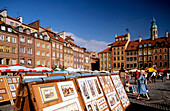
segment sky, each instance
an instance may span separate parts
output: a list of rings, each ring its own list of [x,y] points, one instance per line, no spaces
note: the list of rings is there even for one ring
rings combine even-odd
[[[45,28],[52,27],[53,31],[58,32],[66,31],[68,35],[72,35],[75,40],[75,44],[86,48],[90,51],[96,51],[100,52],[106,48],[108,44],[115,41],[115,34],[120,35],[126,34],[128,29],[131,36],[131,40],[137,40],[140,35],[144,39],[150,39],[150,32],[151,22],[153,17],[157,20],[158,32],[159,37],[165,36],[165,32],[168,31],[170,32],[170,6],[169,8],[170,0],[0,0],[0,10],[6,8],[9,16],[16,18],[19,16],[23,16],[23,23],[27,24],[31,23],[37,20],[40,20],[40,25]]]

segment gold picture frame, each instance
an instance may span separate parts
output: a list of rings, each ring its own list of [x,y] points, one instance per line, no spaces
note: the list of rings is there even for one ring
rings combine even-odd
[[[59,99],[57,94],[55,85],[49,85],[47,86],[40,86],[39,89],[43,104],[46,103],[57,100]]]

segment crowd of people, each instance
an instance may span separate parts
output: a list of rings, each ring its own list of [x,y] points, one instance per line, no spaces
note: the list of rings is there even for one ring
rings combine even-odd
[[[130,75],[128,80],[127,78],[126,84],[125,87],[125,88],[127,92],[131,92],[130,91],[135,94],[137,93],[137,99],[140,99],[140,95],[143,95],[147,97],[147,101],[148,100],[152,99],[149,97],[147,85],[149,83],[155,83],[157,79],[161,79],[163,83],[164,82],[166,81],[167,73],[166,71],[156,72],[158,71],[154,70],[151,72],[146,69],[143,68],[139,71],[141,72],[136,71],[134,77],[135,75],[135,80],[134,84],[138,84],[138,88],[137,91],[135,86],[136,85],[134,85],[130,83],[130,79],[132,79]]]

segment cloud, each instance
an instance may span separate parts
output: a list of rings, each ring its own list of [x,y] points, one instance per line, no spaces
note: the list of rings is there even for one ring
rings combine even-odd
[[[72,35],[72,38],[75,40],[74,43],[79,46],[84,47],[89,51],[95,51],[99,52],[103,50],[108,47],[108,43],[103,41],[91,40],[88,41],[80,37],[78,37],[74,34],[70,32],[67,32],[68,37],[69,36]]]

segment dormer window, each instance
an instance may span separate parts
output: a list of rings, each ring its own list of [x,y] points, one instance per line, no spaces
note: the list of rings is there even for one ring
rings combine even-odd
[[[147,47],[147,44],[144,44],[144,47]]]
[[[67,47],[69,47],[69,44],[67,44]]]
[[[19,32],[23,32],[23,28],[21,27],[19,27]]]
[[[1,26],[1,30],[5,31],[6,29],[6,27],[5,26]]]
[[[47,36],[45,34],[44,39],[45,40],[47,40]]]
[[[141,45],[140,43],[139,48],[142,48],[142,44]]]
[[[134,47],[134,45],[130,46],[133,47]]]
[[[153,44],[149,43],[148,46],[151,46]]]
[[[43,36],[41,35],[39,35],[40,39],[43,39]]]
[[[8,32],[12,32],[12,28],[8,28]]]
[[[38,38],[37,37],[38,35],[36,34],[38,33],[34,33],[34,37]]]
[[[63,45],[66,46],[66,44]]]
[[[163,42],[161,44],[163,47],[165,43]]]

